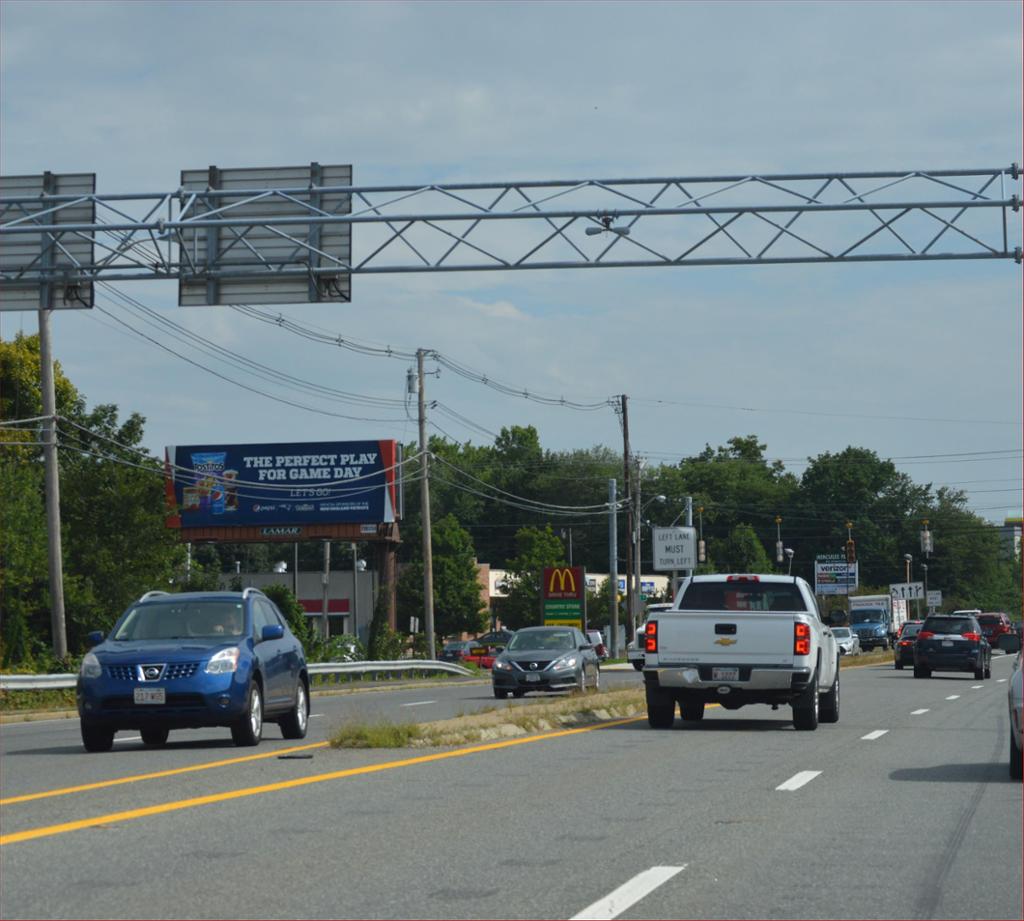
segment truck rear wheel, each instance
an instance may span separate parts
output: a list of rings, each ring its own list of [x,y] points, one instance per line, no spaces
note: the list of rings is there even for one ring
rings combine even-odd
[[[704,715],[704,702],[701,700],[684,700],[680,702],[680,712],[683,720],[689,722],[693,722],[702,720]]]
[[[794,728],[799,731],[812,731],[818,729],[819,717],[819,700],[817,671],[812,676],[809,686],[792,704],[792,714]]]
[[[673,726],[675,714],[675,701],[673,697],[660,689],[646,686],[646,703],[649,726],[656,729],[668,729]]]
[[[838,660],[837,661],[834,681],[829,691],[820,699],[820,721],[826,723],[834,723],[839,721],[840,707],[840,672]]]

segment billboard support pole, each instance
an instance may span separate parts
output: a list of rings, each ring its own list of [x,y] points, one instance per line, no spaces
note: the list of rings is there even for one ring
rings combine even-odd
[[[324,567],[322,575],[322,621],[321,626],[322,638],[325,643],[329,640],[329,591],[330,569],[330,540],[324,540]]]
[[[424,575],[424,616],[428,657],[435,660],[432,560],[431,526],[429,488],[429,453],[427,449],[425,396],[424,389],[424,349],[417,349],[418,395],[418,419],[421,460],[423,474],[421,488],[422,548]]]

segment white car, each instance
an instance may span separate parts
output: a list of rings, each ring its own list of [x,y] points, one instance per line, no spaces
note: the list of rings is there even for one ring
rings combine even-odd
[[[1024,739],[1022,739],[1022,724],[1024,724],[1024,653],[1020,649],[1020,642],[1018,638],[1014,644],[1017,648],[1017,656],[1009,683],[1008,698],[1010,729],[1009,773],[1012,779],[1022,780],[1022,750],[1024,750]],[[1009,652],[1014,648],[1005,639],[1001,646]]]
[[[861,652],[860,640],[856,633],[849,627],[833,627],[832,632],[835,639],[841,655],[859,655]]]

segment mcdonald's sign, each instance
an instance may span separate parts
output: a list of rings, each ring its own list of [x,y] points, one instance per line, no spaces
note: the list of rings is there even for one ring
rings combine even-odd
[[[574,599],[583,600],[585,596],[585,581],[583,567],[545,567],[543,575],[543,598],[548,599],[558,600],[565,599]]]
[[[544,621],[545,625],[575,626],[583,629],[585,617],[584,613],[586,585],[585,575],[583,567],[546,567],[543,571],[542,590]]]

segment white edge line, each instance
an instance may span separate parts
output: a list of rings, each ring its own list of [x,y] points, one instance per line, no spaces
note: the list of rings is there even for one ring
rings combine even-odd
[[[800,788],[814,779],[822,773],[821,771],[802,771],[793,776],[782,784],[775,788],[778,791],[793,791]]]
[[[605,898],[595,902],[573,917],[569,921],[610,921],[638,902],[684,869],[687,865],[679,866],[655,866],[638,874],[616,889]]]
[[[882,729],[873,731],[862,737],[861,736],[861,740],[873,741],[881,737],[890,731],[886,729]]]

